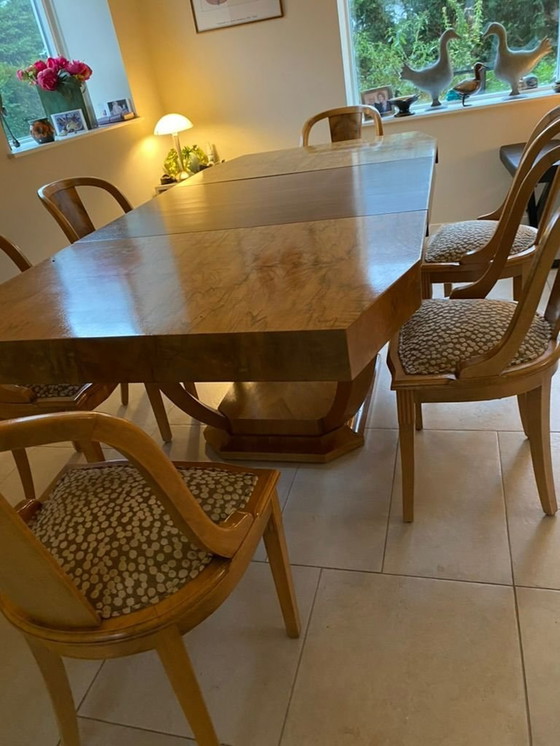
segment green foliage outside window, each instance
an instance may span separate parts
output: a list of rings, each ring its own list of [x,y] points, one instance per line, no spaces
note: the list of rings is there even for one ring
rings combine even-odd
[[[453,27],[462,38],[450,42],[449,48],[456,75],[452,84],[472,74],[472,66],[478,61],[493,65],[495,39],[481,39],[489,22],[497,21],[503,24],[508,34],[508,45],[513,48],[532,48],[541,39],[548,36],[553,46],[553,53],[543,59],[533,71],[542,86],[556,80],[556,54],[558,39],[559,0],[440,0],[349,0],[357,77],[360,91],[391,84],[397,96],[417,92],[413,84],[399,78],[404,61],[417,70],[437,60],[439,37],[446,28]],[[508,90],[508,86],[494,77],[490,69],[487,74],[486,92]],[[430,99],[423,94],[425,101]]]
[[[25,85],[16,78],[16,71],[33,61],[48,55],[36,21],[30,0],[0,0],[0,90],[9,123],[16,137],[20,138],[29,134],[29,121],[45,115],[34,87]]]

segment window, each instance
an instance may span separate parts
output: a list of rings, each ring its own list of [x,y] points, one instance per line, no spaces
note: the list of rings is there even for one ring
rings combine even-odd
[[[47,56],[61,56],[86,62],[93,70],[93,75],[87,84],[87,104],[98,118],[106,115],[108,102],[126,100],[132,104],[130,91],[107,0],[88,0],[87,4],[74,0],[0,0],[0,89],[8,123],[15,136],[20,140],[29,139],[29,121],[45,116],[36,88],[17,79],[16,72]]]
[[[471,76],[474,63],[479,60],[491,66],[495,37],[484,40],[482,36],[487,25],[493,21],[501,22],[508,33],[508,44],[513,49],[530,48],[546,36],[551,40],[553,51],[541,60],[532,73],[542,86],[557,80],[559,0],[439,0],[349,0],[349,19],[353,50],[354,73],[359,91],[390,85],[397,96],[417,92],[412,83],[401,80],[400,73],[405,62],[419,70],[437,59],[439,37],[446,28],[453,27],[462,38],[451,42],[449,46],[455,76],[452,85],[462,78]],[[485,89],[487,93],[509,90],[508,84],[496,79],[490,68],[486,74]],[[424,101],[430,100],[427,94],[421,94]]]
[[[16,137],[21,139],[29,134],[29,121],[44,115],[37,93],[33,87],[22,84],[16,77],[17,70],[30,64],[36,60],[54,54],[55,50],[53,41],[43,17],[39,13],[34,0],[0,0],[0,91],[10,127]]]

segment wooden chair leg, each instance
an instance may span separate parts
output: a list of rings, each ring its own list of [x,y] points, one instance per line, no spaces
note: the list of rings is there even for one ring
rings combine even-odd
[[[431,299],[433,291],[432,284],[428,273],[423,272],[421,275],[421,293],[422,299]]]
[[[35,493],[33,480],[26,449],[17,449],[12,451],[12,453],[20,478],[26,500],[35,500]]]
[[[83,453],[88,463],[96,463],[105,461],[104,454],[100,443],[91,441],[83,441],[79,443],[80,449]]]
[[[207,709],[188,654],[178,630],[172,627],[158,634],[156,649],[182,709],[192,729],[198,746],[219,746],[219,742]]]
[[[420,432],[423,428],[423,423],[422,402],[415,402],[415,429]]]
[[[521,297],[523,289],[523,278],[520,274],[513,277],[513,300],[519,301]]]
[[[164,442],[171,442],[172,438],[172,435],[160,388],[156,384],[146,383],[145,386],[148,397],[157,422],[161,437]]]
[[[529,428],[527,414],[527,401],[526,394],[519,394],[517,397],[518,407],[523,430],[527,438],[529,438]]]
[[[70,686],[62,658],[33,638],[26,637],[27,642],[42,674],[55,714],[61,739],[61,746],[80,746],[80,741],[77,716]]]
[[[550,398],[551,380],[549,379],[542,386],[526,394],[526,409],[530,446],[534,472],[540,499],[543,510],[547,515],[554,515],[558,508],[555,493],[552,465],[550,439]]]
[[[121,402],[123,406],[124,406],[128,405],[129,401],[129,384],[127,383],[121,383],[120,385],[121,397]]]
[[[414,397],[412,391],[404,390],[397,390],[397,405],[399,429],[399,441],[401,458],[403,513],[403,521],[412,523],[414,516],[414,445],[415,411]]]
[[[451,283],[444,283],[444,294],[445,298],[450,296],[453,289],[453,284]]]
[[[289,637],[296,638],[300,636],[300,622],[297,602],[293,585],[293,581],[286,543],[281,511],[276,492],[272,498],[272,511],[263,536],[266,549],[287,632]]]

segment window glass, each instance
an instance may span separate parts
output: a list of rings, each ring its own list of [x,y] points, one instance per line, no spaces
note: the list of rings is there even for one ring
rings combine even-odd
[[[29,121],[44,116],[44,113],[34,86],[28,85],[17,79],[15,72],[37,60],[54,53],[46,39],[35,10],[33,0],[0,0],[0,90],[9,126],[18,139],[29,135]]]
[[[542,59],[531,74],[537,77],[538,86],[555,82],[557,75],[558,22],[559,0],[435,0],[349,0],[351,29],[354,49],[354,60],[359,91],[391,85],[395,96],[418,92],[411,82],[401,80],[400,73],[404,63],[415,69],[420,69],[438,60],[438,39],[446,28],[453,27],[462,39],[450,41],[449,47],[455,76],[451,85],[466,77],[472,77],[473,64],[479,60],[491,67],[495,54],[496,36],[485,40],[481,37],[490,22],[499,22],[506,28],[509,47],[515,49],[532,49],[543,37],[548,37],[552,45],[552,52]],[[495,77],[490,68],[486,73],[485,92],[508,91],[510,86]],[[428,94],[421,94],[424,100],[429,100]]]

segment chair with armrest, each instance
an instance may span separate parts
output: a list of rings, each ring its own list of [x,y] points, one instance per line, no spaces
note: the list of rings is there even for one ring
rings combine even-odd
[[[43,204],[59,225],[70,242],[73,243],[93,232],[95,227],[78,192],[78,187],[91,187],[103,190],[110,194],[118,203],[125,213],[130,212],[133,208],[124,195],[111,183],[95,177],[73,177],[56,181],[39,188],[38,195]],[[146,383],[145,388],[159,428],[162,439],[167,442],[172,440],[172,436],[160,389],[156,384]],[[128,383],[121,383],[121,400],[124,406],[129,402]]]
[[[505,216],[504,211],[510,208],[525,177],[539,156],[556,147],[557,143],[556,137],[560,134],[560,107],[556,107],[546,114],[536,125],[526,145],[520,162],[504,201],[498,209],[475,220],[445,224],[426,240],[421,271],[424,298],[431,297],[433,283],[444,283],[446,296],[450,291],[453,283],[472,282],[482,273],[498,244],[499,223]],[[537,227],[522,224],[524,214],[534,194],[534,188],[527,200],[527,204],[521,206],[517,218],[518,226],[510,245],[510,253],[504,266],[502,278],[513,277],[513,297],[519,299],[523,284],[531,265],[537,233]],[[550,184],[541,202],[541,211],[545,212],[553,206],[558,187],[558,180]],[[542,174],[541,179],[554,168],[551,161],[549,168]]]
[[[534,472],[542,508],[547,515],[553,515],[557,510],[552,471],[549,428],[551,379],[557,367],[560,354],[557,338],[560,327],[560,274],[556,279],[543,317],[536,312],[554,256],[560,245],[560,209],[541,226],[530,270],[519,301],[491,300],[485,297],[498,279],[507,257],[499,254],[479,280],[468,286],[454,290],[450,299],[427,299],[390,343],[388,362],[392,375],[392,388],[396,390],[402,472],[403,516],[404,521],[413,521],[414,481],[414,429],[422,428],[421,403],[481,401],[516,395],[525,434],[529,439]],[[560,159],[560,145],[539,160],[540,170],[534,167],[524,180],[518,196],[519,205],[528,198],[537,177],[547,168],[551,158]]]
[[[71,411],[88,411],[97,407],[110,396],[117,384],[95,384],[89,383],[74,385],[64,384],[36,384],[16,385],[0,384],[0,419],[8,419],[52,412]],[[13,454],[26,498],[30,499],[34,497],[34,485],[28,460],[25,450],[13,451]],[[0,248],[22,272],[28,270],[32,265],[15,244],[10,241],[4,236],[0,236]],[[97,461],[103,456],[99,444],[82,444],[76,443],[76,447],[83,451],[88,460]]]
[[[374,107],[366,105],[353,105],[327,110],[317,114],[306,121],[302,130],[301,140],[302,146],[308,146],[310,132],[313,126],[321,120],[328,119],[331,138],[331,142],[339,142],[347,140],[361,139],[363,122],[366,114],[373,120],[377,135],[383,135],[383,124],[380,114]]]
[[[231,593],[248,567],[259,541],[263,537],[288,636],[298,638],[300,627],[276,490],[278,472],[212,463],[172,463],[143,430],[124,420],[100,413],[66,413],[0,422],[0,451],[73,440],[105,443],[119,451],[127,460],[66,467],[39,501],[29,501],[12,509],[0,495],[0,609],[11,623],[22,632],[40,668],[50,696],[64,746],[79,746],[80,742],[74,704],[61,656],[100,660],[156,650],[199,746],[220,746],[181,636],[212,614]],[[100,551],[110,540],[112,552]],[[141,512],[142,521],[130,520]]]

